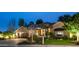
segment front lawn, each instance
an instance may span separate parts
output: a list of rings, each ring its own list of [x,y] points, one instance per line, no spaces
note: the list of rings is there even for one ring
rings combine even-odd
[[[59,40],[51,39],[47,39],[49,40],[45,40],[45,45],[72,45],[72,43],[73,45],[72,40],[61,40],[57,39]]]

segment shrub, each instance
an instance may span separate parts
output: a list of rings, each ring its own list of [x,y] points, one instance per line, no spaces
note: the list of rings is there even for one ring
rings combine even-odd
[[[16,45],[22,45],[31,44],[29,42],[25,41],[19,43]]]
[[[77,40],[77,36],[75,34],[72,38],[72,40]]]
[[[41,38],[36,36],[35,34],[33,37],[33,38],[36,43],[40,43],[41,42]]]
[[[53,32],[47,32],[46,34],[47,38],[53,38]]]

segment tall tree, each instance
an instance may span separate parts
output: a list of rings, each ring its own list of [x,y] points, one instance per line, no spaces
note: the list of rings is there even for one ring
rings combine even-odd
[[[13,32],[14,32],[16,28],[16,20],[14,19],[10,20],[9,21],[8,26],[8,30],[6,31]]]
[[[25,22],[23,18],[20,18],[18,23],[19,27],[26,25],[25,24]]]
[[[37,19],[36,24],[39,24],[37,25],[42,24],[43,24],[43,20],[41,19]]]
[[[29,25],[25,22],[24,26],[27,27]]]

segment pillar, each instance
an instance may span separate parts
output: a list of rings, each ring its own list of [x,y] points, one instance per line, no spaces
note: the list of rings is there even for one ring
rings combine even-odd
[[[42,36],[42,44],[44,44],[44,36]]]

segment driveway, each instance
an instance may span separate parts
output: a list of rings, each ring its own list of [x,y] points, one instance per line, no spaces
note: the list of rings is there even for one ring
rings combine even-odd
[[[15,43],[11,40],[0,40],[0,47],[9,46],[15,46]]]
[[[22,42],[27,40],[28,39],[18,38],[16,39],[12,39],[4,40],[0,40],[0,47],[3,47],[6,46],[4,47],[9,46],[17,46],[18,43]]]

